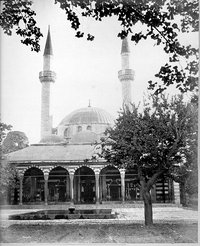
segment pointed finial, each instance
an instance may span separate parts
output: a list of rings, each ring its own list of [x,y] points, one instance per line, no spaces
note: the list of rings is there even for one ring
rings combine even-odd
[[[122,43],[121,54],[126,53],[130,53],[129,45],[128,44],[128,40],[126,36],[122,41]]]
[[[88,107],[91,107],[90,100],[89,98],[89,103]]]
[[[50,29],[50,25],[48,25],[48,33],[47,37],[46,42],[44,53],[44,55],[53,55],[52,43],[51,40]]]

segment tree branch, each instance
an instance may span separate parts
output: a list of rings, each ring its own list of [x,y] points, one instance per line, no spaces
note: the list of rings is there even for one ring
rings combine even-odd
[[[149,191],[151,189],[153,184],[155,184],[156,181],[159,176],[162,175],[165,171],[166,170],[161,170],[159,171],[153,175],[149,181],[147,183],[147,190]]]

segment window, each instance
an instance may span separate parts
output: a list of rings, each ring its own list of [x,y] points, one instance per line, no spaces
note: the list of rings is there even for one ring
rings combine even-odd
[[[78,126],[77,129],[78,132],[81,132],[82,130],[82,126]]]
[[[92,128],[89,124],[87,127],[87,130],[91,131],[92,129]]]
[[[64,132],[64,137],[68,137],[68,128],[66,128]]]

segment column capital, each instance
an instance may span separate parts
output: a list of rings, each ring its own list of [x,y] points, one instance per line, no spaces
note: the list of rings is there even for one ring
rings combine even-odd
[[[26,171],[26,168],[17,168],[17,173],[20,180],[22,178],[23,179],[25,171]]]
[[[120,168],[122,169],[119,169],[121,175],[125,175],[126,169],[124,168]]]
[[[49,175],[49,173],[44,173],[44,180],[47,181],[48,181]]]
[[[73,169],[69,169],[69,174],[70,176],[74,176],[75,170]]]
[[[67,169],[69,173],[70,174],[74,174],[75,172],[76,167],[71,166],[70,165]]]
[[[24,174],[23,172],[19,172],[19,179],[22,180],[23,180]]]
[[[100,169],[96,169],[94,170],[95,176],[98,176],[100,173]]]
[[[49,176],[50,170],[49,168],[41,168],[42,172],[43,171],[45,181],[46,179],[47,181]]]

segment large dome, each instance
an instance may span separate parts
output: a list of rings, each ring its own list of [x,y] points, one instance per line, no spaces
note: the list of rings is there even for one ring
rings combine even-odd
[[[63,119],[59,125],[65,125],[84,124],[104,124],[113,125],[114,123],[114,119],[109,113],[102,109],[94,107],[85,107],[87,108],[82,108],[74,111],[68,115]]]
[[[86,143],[84,144],[88,143],[92,144],[93,142],[93,144],[99,140],[98,135],[93,132],[89,132],[85,131],[86,132],[80,132],[72,136],[72,138],[70,140],[70,144],[82,144]]]

